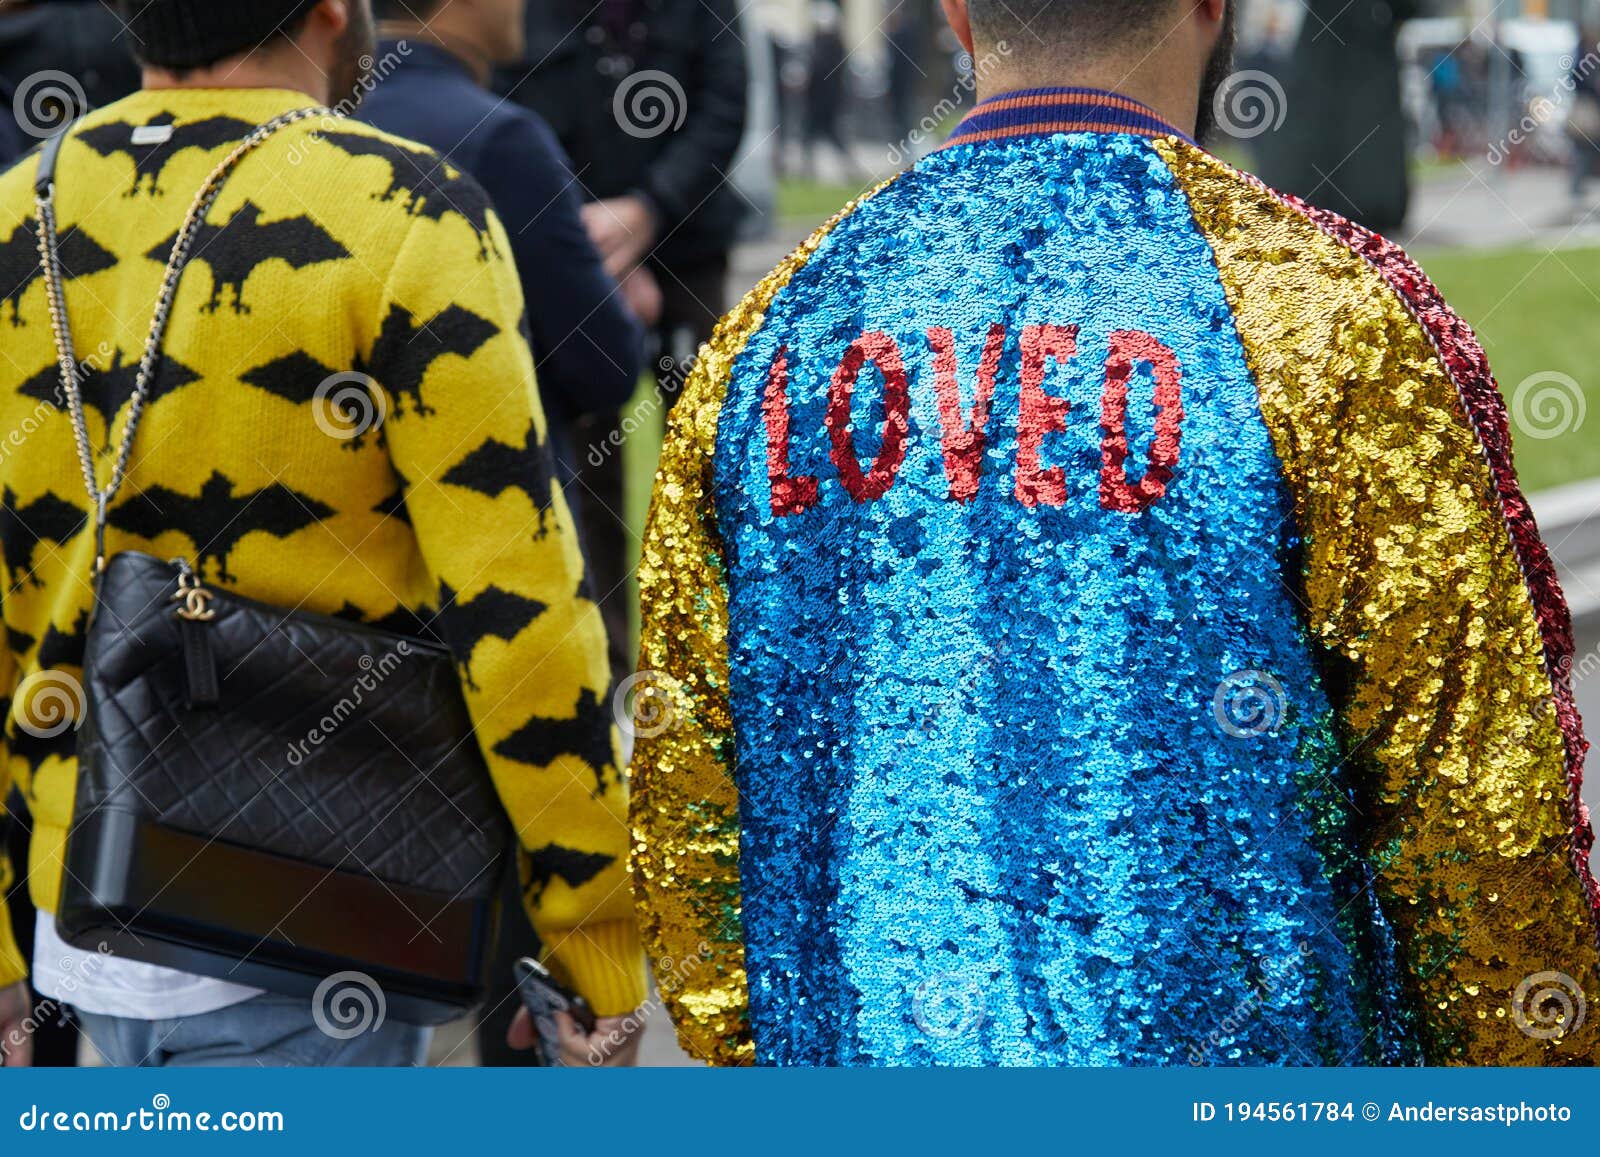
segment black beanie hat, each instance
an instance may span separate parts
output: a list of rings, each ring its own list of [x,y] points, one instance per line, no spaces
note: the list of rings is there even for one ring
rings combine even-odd
[[[178,70],[200,68],[222,59],[254,48],[313,7],[319,0],[124,0],[122,7],[134,52],[142,62],[158,67]]]

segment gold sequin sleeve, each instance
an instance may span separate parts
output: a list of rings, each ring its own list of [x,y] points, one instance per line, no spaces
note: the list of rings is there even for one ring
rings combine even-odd
[[[1511,470],[1502,405],[1475,340],[1399,250],[1345,222],[1290,203],[1189,145],[1169,140],[1158,145],[1188,194],[1197,221],[1211,242],[1294,505],[1303,544],[1303,603],[1310,631],[1321,642],[1350,761],[1355,760],[1374,886],[1394,935],[1401,978],[1429,1064],[1593,1064],[1600,1036],[1600,967],[1587,854],[1592,836],[1576,792],[1584,744],[1558,659],[1567,613]]]
[[[687,1053],[714,1064],[749,1064],[753,1058],[740,913],[739,830],[736,755],[729,695],[728,602],[723,554],[716,525],[712,468],[720,412],[734,363],[774,299],[854,204],[825,224],[759,284],[719,324],[695,364],[669,420],[645,534],[640,572],[641,618],[640,681],[634,696],[641,719],[632,765],[633,872],[640,923],[662,996]]]

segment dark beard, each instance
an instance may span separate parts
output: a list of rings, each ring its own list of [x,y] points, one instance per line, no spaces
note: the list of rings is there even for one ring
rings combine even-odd
[[[369,4],[358,0],[350,6],[350,19],[336,46],[336,57],[330,80],[331,99],[336,107],[346,105],[352,112],[369,88],[377,44],[375,24]]]
[[[1217,43],[1207,63],[1202,83],[1195,135],[1195,139],[1202,144],[1206,144],[1216,127],[1215,103],[1217,95],[1233,71],[1233,59],[1237,36],[1235,13],[1235,0],[1229,0],[1225,8],[1223,26]]]

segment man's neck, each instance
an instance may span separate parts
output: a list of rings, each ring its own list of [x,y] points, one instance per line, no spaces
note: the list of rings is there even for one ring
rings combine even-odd
[[[466,67],[479,85],[486,87],[493,75],[494,60],[490,52],[471,37],[456,29],[438,26],[440,17],[426,24],[414,21],[394,20],[380,21],[378,31],[383,39],[429,44],[445,52]]]
[[[274,54],[270,63],[253,54],[229,59],[208,67],[187,72],[180,76],[166,70],[148,66],[143,70],[142,87],[148,90],[218,89],[283,89],[301,92],[321,104],[330,102],[330,84],[328,78],[309,61],[294,54]]]
[[[1019,67],[1007,62],[985,70],[984,59],[995,60],[997,53],[985,58],[979,51],[976,62],[977,98],[983,100],[1021,90],[1044,88],[1090,88],[1112,92],[1147,105],[1159,118],[1188,135],[1197,128],[1199,77],[1188,75],[1188,70],[1171,68],[1153,57],[1133,65],[1114,62],[1073,62],[1059,69]]]

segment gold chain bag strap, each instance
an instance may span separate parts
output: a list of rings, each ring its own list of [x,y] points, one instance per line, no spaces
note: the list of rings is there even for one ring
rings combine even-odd
[[[75,740],[79,779],[56,929],[67,943],[295,996],[318,996],[330,978],[354,973],[396,1020],[441,1024],[482,1000],[512,837],[473,730],[452,654],[439,643],[341,619],[266,605],[220,587],[206,588],[189,562],[105,549],[109,510],[128,474],[135,435],[161,362],[163,341],[182,273],[202,224],[230,174],[246,156],[287,125],[331,111],[306,107],[253,129],[221,162],[196,194],[173,244],[121,437],[106,484],[100,486],[85,416],[56,240],[55,169],[64,133],[43,152],[36,186],[40,257],[76,448],[95,517],[95,599],[83,662],[83,718]]]
[[[97,578],[105,568],[104,543],[109,508],[125,479],[137,428],[162,356],[162,347],[175,295],[199,230],[232,172],[245,157],[283,128],[310,117],[335,115],[328,107],[313,107],[292,110],[259,126],[239,142],[204,181],[185,216],[168,259],[143,355],[140,362],[128,415],[108,482],[100,488],[81,395],[81,378],[65,302],[55,214],[55,176],[59,152],[71,128],[50,139],[42,153],[35,188],[38,243],[53,334],[57,348],[62,389],[68,402],[79,460],[96,524],[94,573]]]

